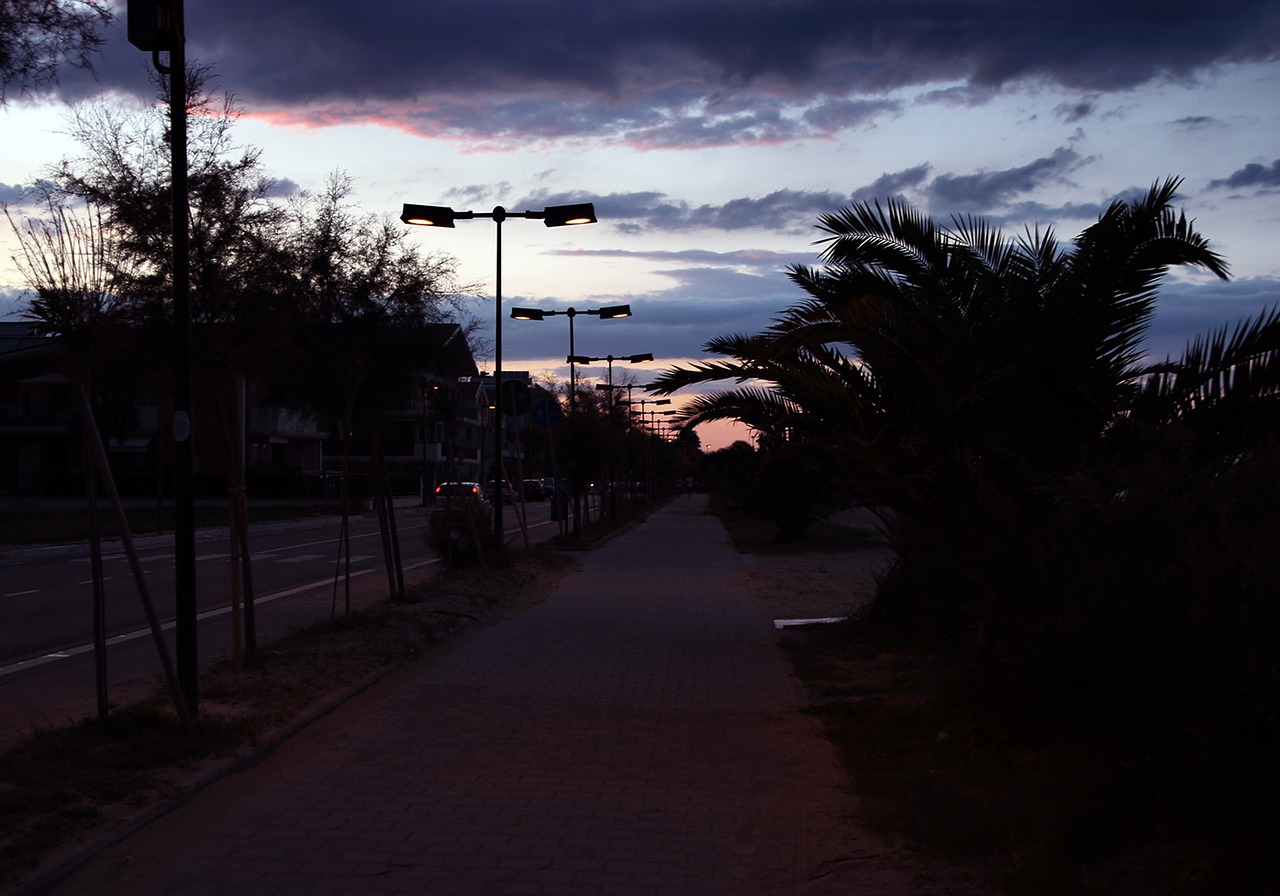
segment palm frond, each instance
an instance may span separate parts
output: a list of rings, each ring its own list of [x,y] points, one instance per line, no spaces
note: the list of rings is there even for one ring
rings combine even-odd
[[[1255,317],[1195,338],[1189,344],[1180,361],[1168,361],[1146,368],[1143,383],[1135,402],[1149,418],[1169,421],[1203,415],[1225,405],[1241,406],[1262,401],[1270,403],[1280,397],[1280,306],[1274,306]]]

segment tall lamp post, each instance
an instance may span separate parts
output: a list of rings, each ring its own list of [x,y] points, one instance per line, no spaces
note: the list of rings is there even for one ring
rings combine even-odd
[[[639,363],[650,362],[654,360],[652,353],[641,353],[625,356],[616,356],[610,355],[599,357],[580,356],[571,354],[566,360],[571,364],[588,364],[600,361],[606,361],[608,366],[609,407],[612,411],[613,403],[613,390],[612,365],[614,361],[626,361],[630,363]]]
[[[572,306],[564,310],[548,310],[528,308],[512,308],[511,317],[516,320],[539,321],[551,316],[566,315],[569,321],[570,409],[576,408],[576,385],[574,331],[574,318],[579,314],[595,315],[602,319],[618,319],[632,316],[629,304],[622,305],[606,306],[596,309],[577,309]]]
[[[608,382],[607,387],[602,387],[608,389],[608,419],[613,422],[614,398],[614,387],[612,375],[612,365],[615,360],[624,360],[634,364],[654,361],[653,353],[640,353],[626,356],[616,357],[611,354],[603,357],[569,356],[568,360],[570,364],[577,363],[587,364],[603,360],[608,363]],[[616,515],[615,489],[613,480],[611,459],[610,466],[610,472],[609,495],[611,516]]]
[[[502,353],[502,224],[508,217],[542,220],[547,227],[588,224],[597,222],[593,202],[558,206],[550,206],[540,211],[511,212],[498,205],[490,212],[456,211],[451,208],[407,203],[403,205],[401,220],[410,225],[454,228],[456,220],[467,220],[477,218],[490,218],[496,224],[495,334],[494,412],[495,416],[494,437],[493,477],[495,483],[494,518],[494,535],[499,544],[504,538],[502,503],[498,486],[501,479],[501,465],[503,442]]]
[[[628,399],[629,411],[634,412],[632,405],[639,404],[641,409],[639,410],[642,426],[644,425],[645,405],[650,404],[657,406],[668,405],[672,403],[671,399],[667,398],[661,399]]]
[[[189,217],[184,0],[130,0],[127,7],[127,38],[133,46],[151,53],[154,68],[168,76],[171,174],[172,274],[174,333],[174,396],[173,437],[174,441],[175,661],[177,682],[189,716],[198,716],[198,647],[195,552],[193,418],[189,254]],[[168,53],[168,65],[161,64],[160,53]]]

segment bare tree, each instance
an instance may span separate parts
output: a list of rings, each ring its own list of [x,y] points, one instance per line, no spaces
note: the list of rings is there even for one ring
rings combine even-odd
[[[293,235],[287,240],[292,256],[291,323],[276,330],[293,335],[298,350],[289,372],[309,403],[341,422],[344,434],[342,571],[348,612],[350,595],[348,527],[351,436],[359,432],[376,441],[387,397],[399,394],[407,373],[422,360],[415,355],[421,344],[415,337],[423,323],[442,321],[459,310],[456,299],[465,291],[455,281],[455,260],[447,255],[422,254],[408,241],[406,231],[386,218],[362,212],[351,203],[352,179],[343,173],[333,173],[321,194],[300,197],[293,208]],[[371,448],[370,457],[376,458],[372,476],[384,536],[389,578],[394,593],[404,579],[398,563],[397,537],[379,449]]]
[[[21,249],[12,259],[36,297],[28,304],[26,315],[43,334],[60,337],[70,377],[76,388],[84,435],[85,483],[91,526],[92,567],[94,572],[94,623],[99,720],[107,721],[105,670],[105,590],[101,572],[101,542],[97,526],[95,474],[107,492],[157,650],[183,729],[190,728],[190,720],[154,607],[102,442],[93,408],[91,381],[93,360],[118,317],[123,300],[114,285],[123,260],[115,236],[96,209],[80,214],[51,201],[47,206],[48,218],[16,220],[6,206],[5,215]]]
[[[246,474],[243,450],[243,385],[264,350],[262,317],[281,294],[283,209],[268,197],[274,182],[262,172],[259,149],[237,145],[232,131],[241,111],[233,95],[213,91],[207,67],[192,66],[187,71],[189,248],[188,257],[194,322],[201,336],[193,348],[220,412],[217,424],[203,432],[221,431],[227,454],[232,542],[233,631],[236,660],[256,664],[253,581],[248,544]],[[103,102],[84,103],[70,112],[67,129],[82,151],[48,168],[45,181],[52,196],[76,198],[102,208],[132,265],[128,275],[132,316],[139,326],[149,327],[158,337],[142,343],[154,346],[168,346],[172,273],[170,149],[167,140],[169,91],[167,81],[156,79],[159,104],[133,113]],[[157,372],[154,382],[168,382],[163,372],[170,359],[167,353],[156,353],[148,359]]]
[[[21,92],[56,83],[58,70],[63,64],[92,70],[92,55],[102,43],[101,29],[112,21],[113,15],[110,4],[96,0],[0,0],[0,106],[7,102],[7,91],[15,87]]]

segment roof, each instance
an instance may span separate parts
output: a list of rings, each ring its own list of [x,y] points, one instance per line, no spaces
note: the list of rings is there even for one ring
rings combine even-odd
[[[449,378],[478,375],[478,369],[465,333],[459,325],[454,323],[435,323],[425,325],[422,367]]]
[[[52,337],[42,336],[37,334],[31,322],[0,321],[0,354],[54,344]]]

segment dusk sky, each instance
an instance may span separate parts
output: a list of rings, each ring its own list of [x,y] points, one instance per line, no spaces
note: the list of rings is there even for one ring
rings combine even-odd
[[[578,355],[654,353],[656,365],[613,367],[645,384],[664,366],[700,359],[702,343],[720,334],[756,332],[802,295],[784,276],[790,263],[818,263],[816,218],[860,200],[901,197],[945,223],[954,214],[984,216],[1014,238],[1029,227],[1052,227],[1065,242],[1093,221],[1111,199],[1139,193],[1166,176],[1183,176],[1180,204],[1232,267],[1232,283],[1180,273],[1167,280],[1148,345],[1153,355],[1180,354],[1188,338],[1255,314],[1280,300],[1280,7],[1276,0],[1124,0],[936,2],[932,0],[658,0],[455,2],[186,0],[188,57],[212,66],[218,88],[233,93],[245,111],[235,134],[258,148],[281,193],[319,188],[332,171],[352,175],[361,207],[396,218],[404,201],[482,211],[594,200],[600,224],[550,230],[531,220],[504,224],[504,304],[557,309],[631,303],[635,317],[615,322],[579,316],[575,330]],[[64,69],[58,91],[11,99],[1,111],[0,200],[21,212],[23,190],[74,147],[61,135],[68,104],[105,95],[123,104],[150,102],[149,57],[127,44],[123,3],[92,77]],[[414,227],[414,240],[458,258],[461,276],[491,296],[476,312],[493,320],[494,224],[476,219],[449,230]],[[563,317],[534,324],[503,319],[504,367],[567,378],[568,330]],[[13,319],[19,290],[7,232],[0,240],[0,316]],[[735,434],[703,429],[704,447],[721,448]],[[604,365],[580,373],[603,380]]]

